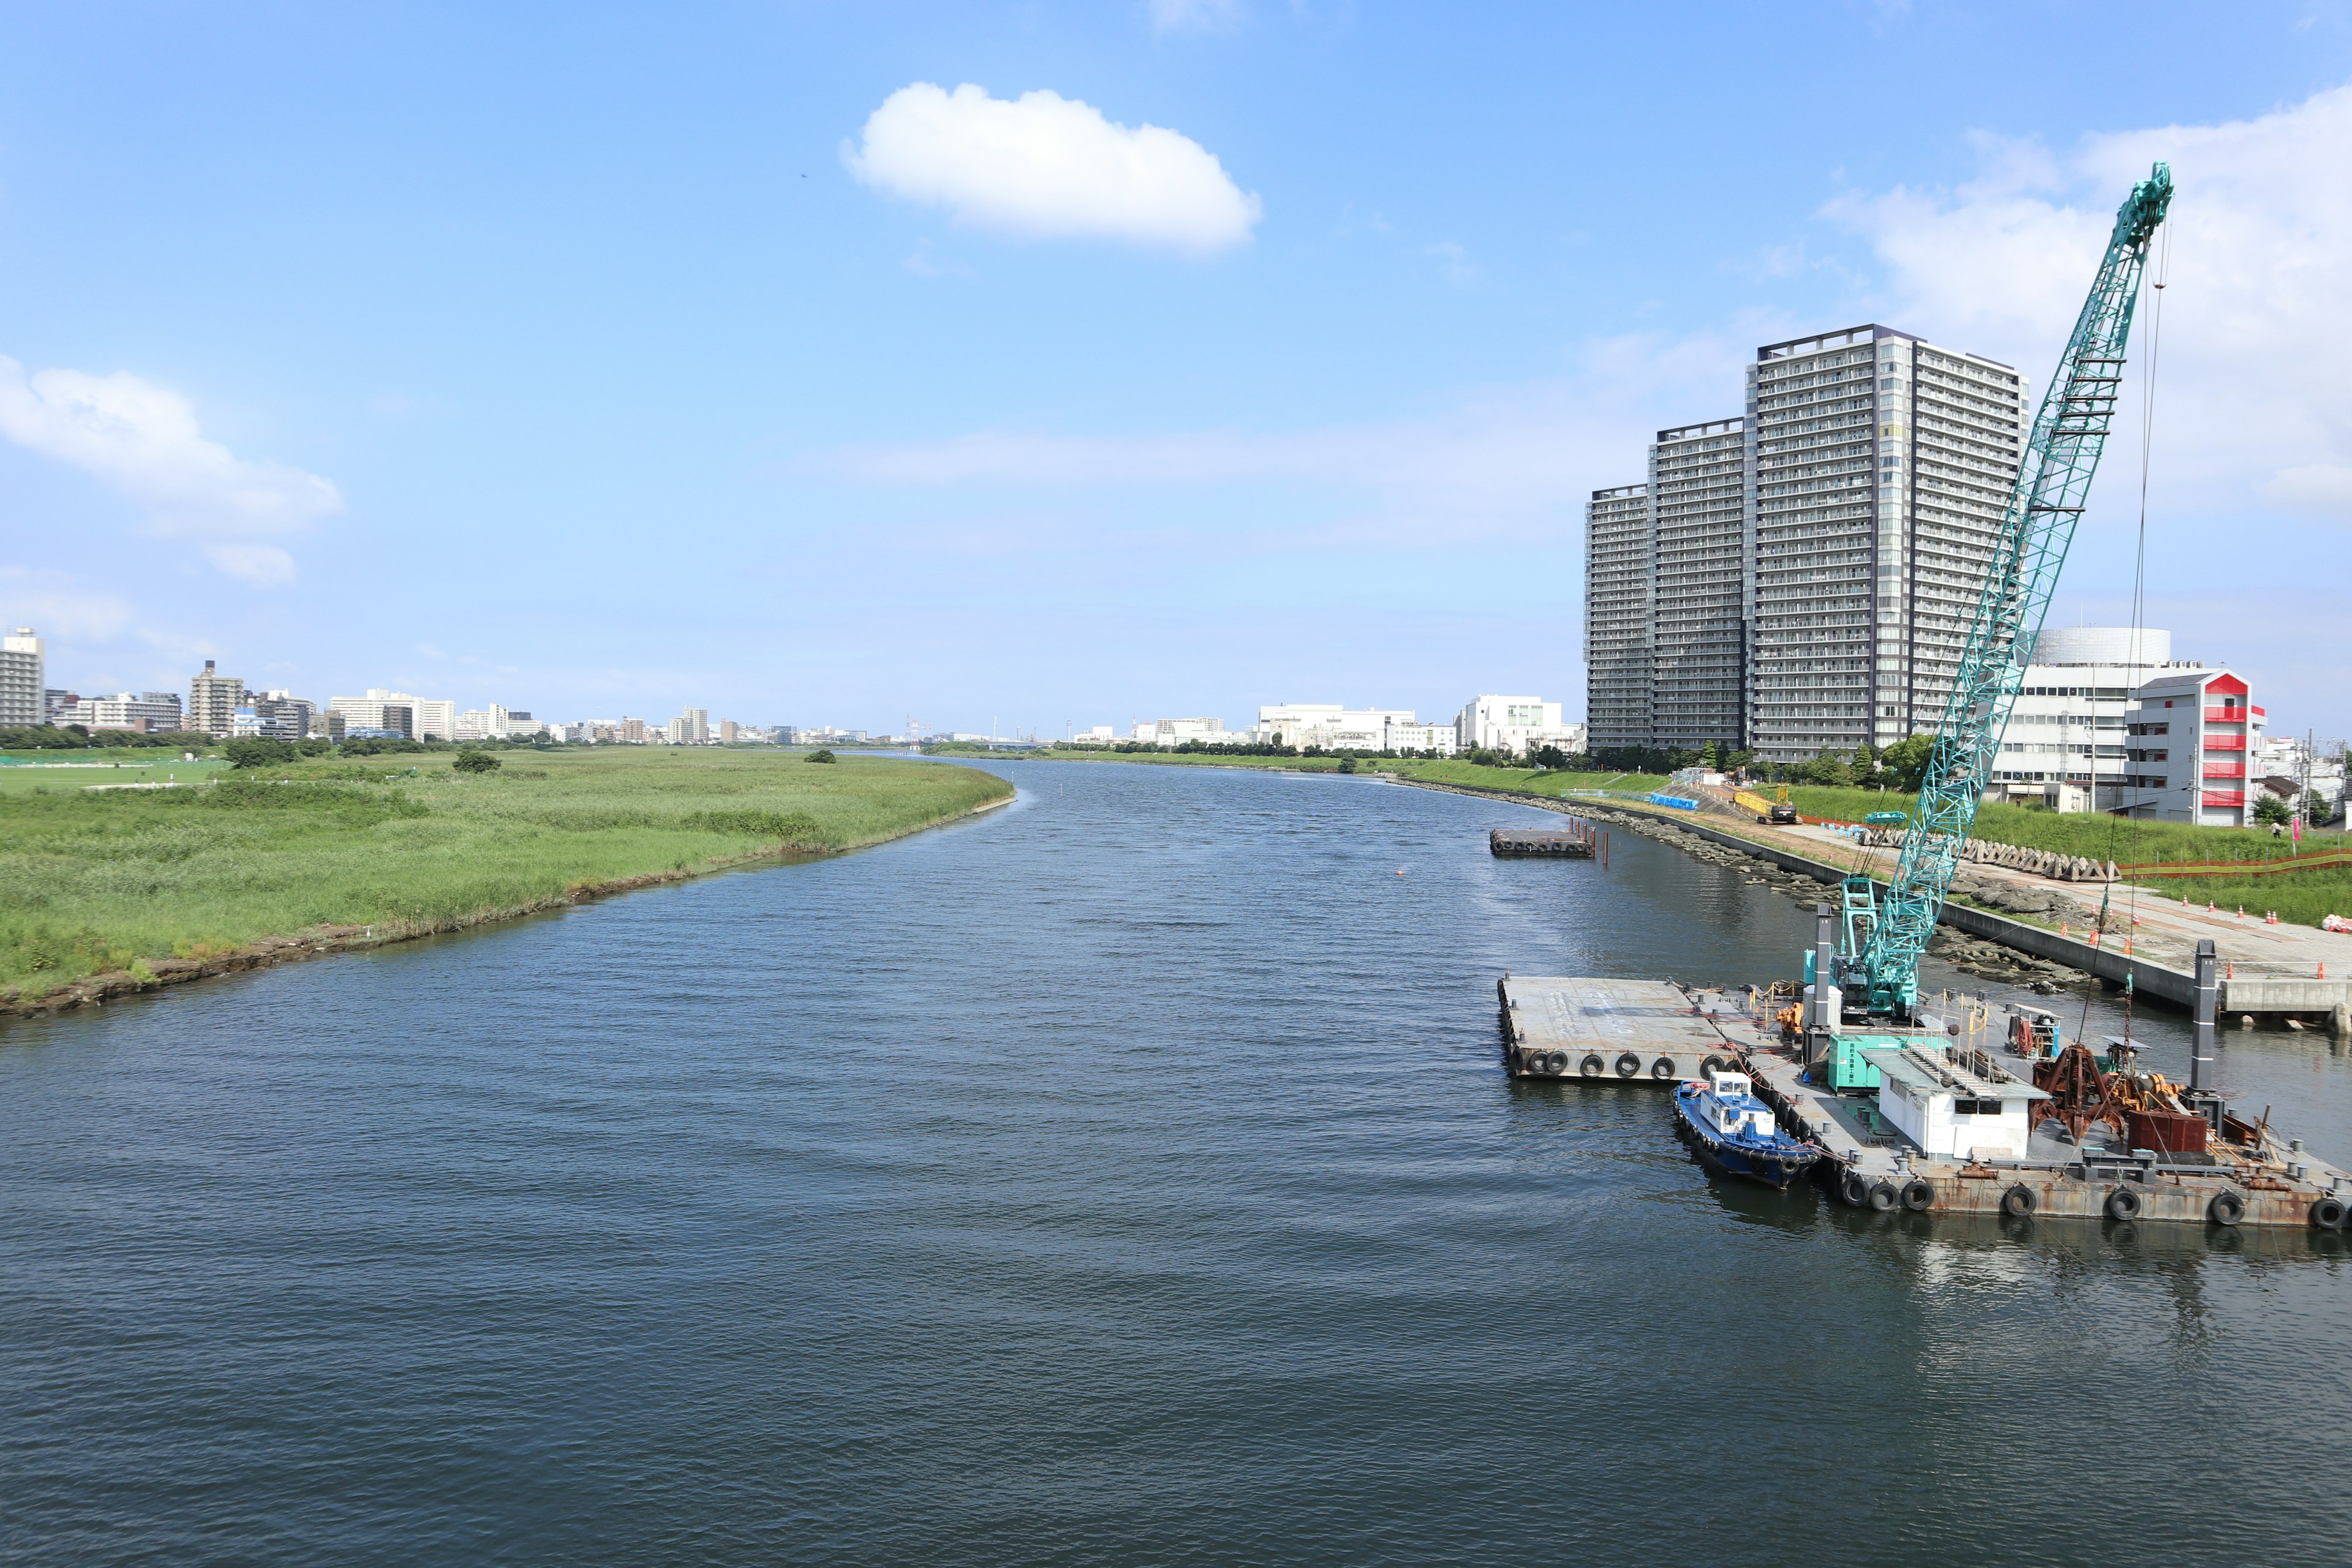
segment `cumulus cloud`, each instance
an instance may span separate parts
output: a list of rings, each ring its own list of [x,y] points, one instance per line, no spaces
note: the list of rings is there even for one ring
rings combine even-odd
[[[2352,520],[2352,402],[2342,395],[2340,368],[2352,347],[2352,192],[2342,170],[2352,147],[2352,86],[2251,120],[2099,134],[2065,154],[1988,139],[1983,175],[1951,193],[1900,189],[1834,203],[1830,216],[1864,233],[1887,268],[1894,319],[2045,377],[2072,324],[2125,191],[2158,160],[2169,161],[2175,176],[2158,392],[2156,475],[2180,502],[2210,511],[2269,506]],[[2149,355],[2152,319],[2145,307],[2134,337],[2134,388]],[[2116,458],[2131,450],[2131,432],[2119,428]]]
[[[1084,102],[1041,89],[1004,101],[969,83],[950,90],[919,81],[891,94],[866,121],[859,146],[844,145],[843,159],[854,176],[871,187],[916,202],[947,207],[957,222],[1029,237],[1100,237],[1196,255],[1212,254],[1246,241],[1262,211],[1258,196],[1243,194],[1213,154],[1179,132],[1160,127],[1119,125]]]
[[[281,549],[241,542],[257,536],[282,535],[341,510],[341,498],[331,480],[293,468],[238,458],[222,444],[204,437],[193,408],[182,395],[123,372],[103,376],[68,369],[47,369],[27,375],[18,361],[0,355],[0,436],[25,448],[79,468],[147,507],[157,531],[209,540],[205,553],[220,569],[254,583],[284,581],[292,559]]]

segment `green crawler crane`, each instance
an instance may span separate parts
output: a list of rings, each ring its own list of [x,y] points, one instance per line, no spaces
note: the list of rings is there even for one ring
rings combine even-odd
[[[2173,188],[2168,166],[2159,162],[2122,205],[2099,271],[2040,406],[2001,529],[1993,542],[1985,584],[1893,877],[1882,899],[1867,877],[1849,878],[1843,890],[1836,977],[1847,1008],[1884,1021],[1909,1023],[1917,1010],[1917,966],[1939,915],[1987,784],[2115,414],[2133,315],[2153,235],[2166,216]],[[1878,1076],[1862,1062],[1860,1042],[1832,1053],[1832,1079]]]

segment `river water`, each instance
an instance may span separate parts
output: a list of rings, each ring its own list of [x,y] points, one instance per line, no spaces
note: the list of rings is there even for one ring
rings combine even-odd
[[[1493,984],[1500,970],[1763,982],[1790,973],[1811,922],[1789,899],[1621,832],[1609,866],[1491,859],[1485,829],[1537,818],[1528,809],[1360,780],[1138,766],[1012,763],[1015,805],[871,852],[665,888],[467,936],[292,966],[0,1031],[0,1561],[67,1563],[2342,1563],[2352,1283],[2337,1238],[2044,1222],[1967,1226],[1712,1182],[1670,1134],[1666,1097],[1642,1087],[1509,1084],[1499,1071]],[[2320,1037],[2229,1035],[2221,1076],[2339,1161],[2352,1156],[2352,1067]],[[2143,1017],[2160,1066],[2181,1068],[2186,1029]]]

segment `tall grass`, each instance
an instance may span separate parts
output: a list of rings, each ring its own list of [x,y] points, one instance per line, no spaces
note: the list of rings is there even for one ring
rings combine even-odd
[[[1001,779],[968,767],[853,756],[828,767],[778,753],[629,750],[511,755],[503,771],[473,776],[452,773],[446,756],[401,757],[399,769],[313,763],[195,789],[51,792],[13,795],[0,805],[0,986],[36,994],[142,958],[199,957],[323,925],[429,930],[547,905],[580,888],[655,874],[700,871],[790,849],[822,851],[868,845],[958,815],[1012,792]]]

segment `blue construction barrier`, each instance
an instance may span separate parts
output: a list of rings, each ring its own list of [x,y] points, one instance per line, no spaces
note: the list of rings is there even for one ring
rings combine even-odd
[[[1695,799],[1675,796],[1659,793],[1653,793],[1647,798],[1651,803],[1677,809],[1695,811],[1698,809],[1699,803]]]

